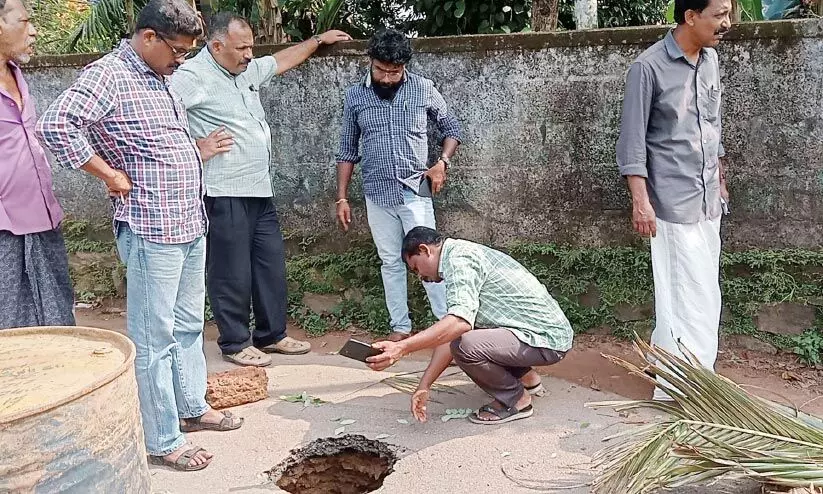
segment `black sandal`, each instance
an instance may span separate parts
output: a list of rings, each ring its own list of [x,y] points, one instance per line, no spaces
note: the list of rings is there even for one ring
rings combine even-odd
[[[471,422],[476,424],[489,425],[502,424],[532,416],[534,411],[533,407],[531,404],[519,410],[513,407],[507,408],[496,408],[491,405],[486,405],[482,407],[476,412],[468,417]],[[479,417],[480,412],[486,412],[499,418],[496,420],[484,420]]]
[[[194,465],[192,464],[194,456],[205,449],[195,446],[181,454],[175,461],[168,460],[161,456],[150,455],[149,460],[152,465],[164,466],[172,468],[175,470],[188,472],[201,470],[207,467],[210,463],[211,459],[206,460],[204,463]]]
[[[180,427],[182,432],[188,433],[206,430],[211,431],[229,431],[239,429],[242,425],[245,419],[236,417],[230,412],[226,411],[222,411],[223,419],[218,423],[202,422],[203,415],[194,418],[182,419]]]

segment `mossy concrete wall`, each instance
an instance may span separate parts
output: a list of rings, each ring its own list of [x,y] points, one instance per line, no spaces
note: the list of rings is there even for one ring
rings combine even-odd
[[[437,203],[439,225],[448,233],[500,246],[514,240],[594,247],[638,243],[629,226],[628,195],[616,169],[614,151],[618,130],[624,75],[632,59],[667,32],[665,27],[651,27],[577,32],[420,39],[415,42],[417,52],[410,69],[433,79],[463,124],[465,140],[452,167],[448,187]],[[818,248],[823,241],[823,23],[819,20],[743,24],[736,27],[720,47],[724,89],[723,103],[724,141],[728,153],[732,211],[723,231],[727,249]],[[335,152],[338,144],[344,89],[361,78],[367,68],[363,41],[327,48],[298,69],[277,80],[261,92],[273,135],[272,167],[278,206],[284,227],[298,238],[313,237],[321,251],[343,239],[334,226]],[[82,173],[55,168],[57,194],[70,216],[102,224],[110,212],[103,186]],[[25,70],[40,112],[71,83],[80,67],[95,57],[73,56],[36,58]],[[360,192],[354,191],[354,231],[347,239],[364,238],[368,234]],[[257,50],[260,55],[282,48],[267,46]]]

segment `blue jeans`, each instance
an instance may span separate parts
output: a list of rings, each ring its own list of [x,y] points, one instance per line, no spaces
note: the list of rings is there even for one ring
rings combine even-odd
[[[210,409],[205,400],[207,375],[203,343],[205,292],[205,239],[201,237],[189,243],[177,244],[162,244],[150,242],[133,233],[127,224],[121,223],[118,229],[117,244],[120,257],[127,268],[127,328],[129,336],[136,346],[135,371],[146,446],[149,455],[166,456],[186,443],[178,419],[198,417]]]
[[[388,208],[379,206],[366,198],[368,221],[373,239],[382,263],[381,271],[387,307],[389,311],[391,330],[407,334],[411,332],[411,321],[409,316],[407,286],[407,269],[401,253],[403,240],[406,233],[415,227],[420,226],[435,228],[435,216],[431,199],[418,196],[409,190],[404,190],[404,205]],[[447,312],[445,289],[442,283],[431,283],[423,282],[434,315],[439,319],[443,318]]]

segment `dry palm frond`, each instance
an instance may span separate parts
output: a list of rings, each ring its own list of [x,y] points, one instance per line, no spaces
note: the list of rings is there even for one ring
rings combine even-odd
[[[416,371],[416,372],[397,374],[381,380],[380,382],[406,394],[413,394],[420,382],[420,375],[425,371]],[[460,390],[444,384],[434,383],[431,388],[434,391],[442,392],[448,394],[466,394]],[[450,374],[442,377],[447,377],[454,374]]]
[[[617,357],[603,356],[614,363],[645,379],[654,382],[670,395],[679,407],[659,402],[647,401],[592,403],[590,407],[613,407],[618,410],[645,407],[667,412],[672,417],[665,421],[630,430],[607,439],[621,438],[622,442],[598,452],[594,459],[595,466],[602,471],[592,484],[593,492],[637,494],[649,492],[662,487],[677,487],[726,475],[751,478],[765,483],[791,487],[823,487],[823,420],[750,394],[731,381],[699,365],[695,357],[682,347],[686,361],[659,348],[652,348],[638,338],[634,348],[642,355],[649,356],[657,362],[650,367],[668,383],[657,383],[636,366]]]

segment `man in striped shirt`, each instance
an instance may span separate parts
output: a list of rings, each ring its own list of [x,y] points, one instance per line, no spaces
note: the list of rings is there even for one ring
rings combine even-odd
[[[212,455],[201,448],[188,446],[182,432],[201,430],[230,430],[239,428],[243,421],[226,413],[214,411],[205,402],[206,364],[203,352],[205,235],[207,225],[203,202],[200,153],[189,133],[184,105],[170,93],[165,79],[182,63],[202,29],[196,12],[182,0],[150,0],[138,15],[135,34],[110,53],[85,68],[75,83],[55,100],[38,123],[38,133],[62,166],[82,169],[103,180],[113,200],[115,233],[120,257],[127,267],[127,330],[136,347],[135,368],[146,446],[152,462],[186,471],[199,470],[209,465]]]
[[[428,282],[441,282],[445,287],[449,313],[438,322],[424,331],[400,342],[379,342],[372,345],[384,352],[368,359],[373,370],[383,370],[404,356],[421,349],[434,348],[434,354],[412,398],[412,413],[420,421],[427,420],[426,407],[431,386],[453,360],[482,389],[495,398],[494,402],[481,407],[469,420],[483,425],[500,424],[531,416],[533,412],[531,396],[544,393],[540,378],[531,366],[552,365],[562,360],[572,345],[573,333],[570,323],[544,285],[524,267],[508,255],[482,245],[462,240],[448,239],[432,228],[418,227],[411,230],[404,239],[402,254],[410,269]]]
[[[322,45],[350,39],[348,35],[340,31],[330,31],[268,56],[253,58],[254,35],[247,20],[230,12],[220,12],[210,19],[207,45],[175,74],[171,82],[171,90],[180,96],[187,110],[192,133],[196,138],[217,137],[217,146],[203,153],[204,168],[205,200],[210,226],[207,242],[207,290],[219,332],[218,342],[224,359],[239,365],[268,366],[273,361],[267,353],[304,354],[310,352],[310,343],[287,336],[287,287],[284,243],[274,202],[271,176],[272,142],[271,132],[260,98],[260,88],[267,85],[275,77],[301,64]],[[254,312],[255,329],[250,332],[250,306]]]
[[[348,189],[355,164],[360,163],[369,225],[382,264],[381,270],[391,328],[390,341],[399,341],[409,336],[412,330],[407,297],[407,271],[400,254],[404,234],[416,226],[435,227],[435,218],[431,196],[441,191],[446,179],[446,169],[459,144],[460,134],[459,124],[432,81],[407,71],[405,66],[412,56],[411,42],[399,31],[386,30],[376,34],[369,43],[370,70],[363,80],[348,89],[345,97],[337,176],[337,219],[343,230],[347,232],[352,220],[348,199]],[[424,283],[434,316],[441,319],[446,313],[445,296],[441,285]],[[439,157],[429,168],[427,123],[433,121],[441,135],[442,150]]]

